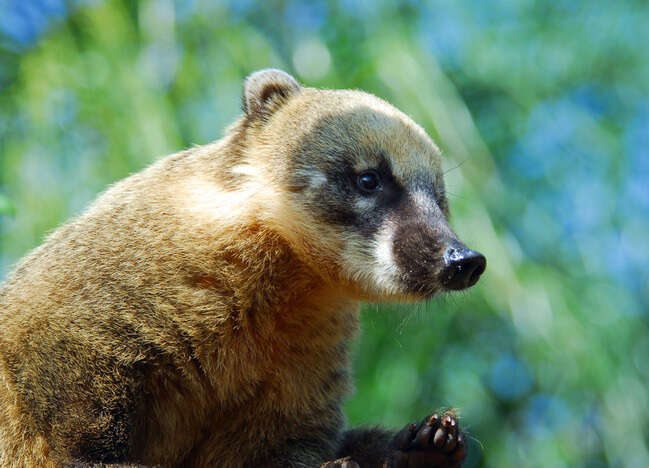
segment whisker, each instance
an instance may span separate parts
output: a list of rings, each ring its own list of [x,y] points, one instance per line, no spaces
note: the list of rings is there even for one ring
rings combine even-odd
[[[473,436],[465,431],[464,430],[464,435],[474,441],[478,444],[482,452],[484,452],[484,446],[482,442],[476,437]]]
[[[448,174],[450,172],[459,168],[465,163],[468,161],[468,158],[465,158],[464,160],[459,163],[455,166],[443,172],[444,175]]]
[[[457,198],[465,200],[470,200],[465,196],[463,196],[453,192],[447,190],[445,191],[446,195],[449,195],[455,198]]]
[[[399,336],[403,334],[405,328],[412,318],[413,314],[413,312],[412,308],[408,308],[406,313],[404,315],[397,328]]]

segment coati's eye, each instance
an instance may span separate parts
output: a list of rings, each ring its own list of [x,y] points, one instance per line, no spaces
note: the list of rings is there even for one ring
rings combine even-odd
[[[373,170],[368,170],[359,174],[357,178],[357,185],[363,192],[368,193],[372,193],[382,189],[380,178],[379,174]]]

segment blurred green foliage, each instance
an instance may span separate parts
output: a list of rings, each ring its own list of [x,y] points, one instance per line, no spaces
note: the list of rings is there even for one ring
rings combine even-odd
[[[0,277],[49,230],[81,210],[106,185],[140,169],[159,156],[219,138],[225,126],[238,115],[242,78],[255,69],[273,66],[292,72],[307,85],[335,88],[361,88],[387,99],[420,122],[443,149],[454,226],[467,244],[488,256],[487,273],[472,291],[413,306],[366,306],[355,361],[357,388],[346,407],[350,422],[400,426],[439,406],[457,407],[474,440],[468,467],[641,467],[649,465],[649,338],[648,327],[649,277],[649,7],[644,0],[611,2],[506,0],[449,2],[342,0],[329,2],[160,0],[71,2],[35,1],[0,3]]]

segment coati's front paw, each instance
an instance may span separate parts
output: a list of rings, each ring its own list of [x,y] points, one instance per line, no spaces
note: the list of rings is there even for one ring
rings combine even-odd
[[[349,456],[344,458],[338,459],[333,461],[327,462],[319,468],[359,468],[359,465],[353,460]]]
[[[456,468],[460,466],[466,454],[466,446],[463,433],[459,430],[456,415],[449,411],[440,416],[436,413],[426,418],[418,424],[414,423],[407,426],[396,435],[392,443],[395,450],[392,459],[392,468]]]

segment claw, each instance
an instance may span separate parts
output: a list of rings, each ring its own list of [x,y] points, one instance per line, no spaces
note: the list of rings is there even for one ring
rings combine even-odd
[[[433,443],[436,447],[440,448],[444,445],[446,438],[446,431],[442,428],[438,428],[435,434],[433,439]]]
[[[439,415],[436,413],[434,413],[434,414],[430,416],[426,422],[427,425],[432,426],[436,424],[439,420]]]
[[[449,428],[455,426],[456,424],[455,420],[452,416],[448,415],[446,415],[443,419],[442,421],[442,425],[445,427]]]
[[[431,466],[450,468],[459,468],[466,455],[467,450],[463,433],[459,429],[459,425],[455,415],[451,410],[441,414],[435,413],[425,418],[419,423],[412,423],[406,426],[393,440],[391,446],[397,449],[390,459],[392,468],[407,468]]]
[[[449,433],[445,444],[443,448],[444,452],[449,452],[453,450],[456,447],[457,441],[456,437],[451,433]]]

